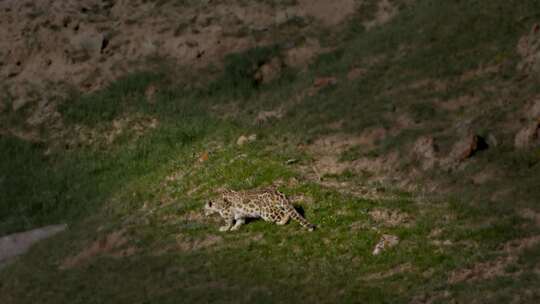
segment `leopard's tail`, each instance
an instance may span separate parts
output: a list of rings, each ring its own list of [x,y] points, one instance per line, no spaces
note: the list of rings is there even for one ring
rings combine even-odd
[[[296,221],[302,226],[310,231],[311,231],[315,230],[316,226],[307,221],[295,208],[291,206],[290,209],[291,209],[290,212],[291,218]]]

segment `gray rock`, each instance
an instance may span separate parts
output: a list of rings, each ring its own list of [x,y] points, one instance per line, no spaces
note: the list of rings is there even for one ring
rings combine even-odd
[[[6,265],[10,262],[11,259],[28,251],[33,244],[39,241],[50,237],[63,231],[67,228],[67,224],[61,224],[59,225],[53,225],[35,229],[29,231],[8,235],[0,238],[0,268]]]

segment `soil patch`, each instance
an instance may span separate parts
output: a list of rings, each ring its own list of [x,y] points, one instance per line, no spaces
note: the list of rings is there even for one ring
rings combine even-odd
[[[176,248],[182,251],[193,251],[205,249],[214,246],[223,242],[223,237],[216,235],[208,235],[203,238],[198,239],[194,239],[187,237],[183,235],[178,235],[176,242]]]
[[[501,252],[502,256],[490,261],[475,264],[466,269],[460,269],[453,272],[448,279],[449,284],[454,284],[466,281],[474,281],[485,280],[504,275],[506,267],[516,262],[520,253],[524,250],[533,246],[540,242],[540,236],[538,235],[532,237],[511,241],[505,244]]]
[[[93,242],[79,253],[72,257],[65,259],[59,269],[67,269],[79,266],[98,256],[103,255],[114,257],[124,257],[133,255],[136,251],[136,248],[130,246],[126,247],[128,240],[125,235],[125,230],[120,230],[111,233]]]
[[[395,210],[385,209],[379,208],[381,209],[375,209],[369,212],[369,214],[374,221],[384,226],[389,227],[394,227],[401,226],[410,225],[411,220],[410,216],[406,213]]]
[[[394,275],[403,273],[407,272],[411,272],[415,269],[411,263],[404,263],[406,264],[401,264],[394,267],[386,271],[371,274],[363,278],[367,281],[384,279],[390,277]]]
[[[388,22],[396,16],[399,10],[392,4],[390,0],[380,0],[377,5],[377,10],[374,19],[366,22],[365,21],[364,25],[368,30],[376,26],[382,25]]]
[[[299,0],[298,2],[299,4],[300,14],[304,14],[315,18],[321,21],[328,26],[335,25],[345,20],[345,18],[354,12],[356,8],[355,0],[337,0],[333,1],[321,0]]]

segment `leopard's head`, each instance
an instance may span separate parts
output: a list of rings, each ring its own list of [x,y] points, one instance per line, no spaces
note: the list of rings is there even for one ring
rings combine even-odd
[[[220,211],[219,205],[220,205],[218,201],[214,200],[210,200],[205,204],[204,208],[204,212],[205,216],[209,216]]]

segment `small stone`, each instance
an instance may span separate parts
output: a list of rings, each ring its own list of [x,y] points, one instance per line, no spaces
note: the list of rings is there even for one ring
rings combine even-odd
[[[325,87],[331,85],[335,85],[337,84],[337,80],[336,77],[319,77],[314,80],[314,85],[316,88],[320,88]]]
[[[288,159],[286,162],[287,165],[291,165],[298,162],[298,159]]]
[[[237,139],[237,145],[241,146],[247,143],[255,141],[257,138],[256,134],[252,134],[248,136],[242,135]]]
[[[201,153],[198,159],[198,160],[200,163],[205,162],[209,160],[209,155],[208,151],[203,151],[205,152]]]
[[[436,246],[449,246],[453,245],[453,242],[450,240],[433,240],[431,243]]]
[[[490,133],[487,137],[487,144],[491,147],[497,147],[499,145],[499,141],[497,139],[495,135]]]
[[[254,76],[255,81],[258,83],[266,84],[278,78],[281,73],[282,67],[283,69],[283,64],[280,59],[274,58],[261,66],[257,71]]]
[[[394,235],[384,234],[376,245],[372,253],[374,255],[379,255],[383,250],[396,246],[399,242],[399,237],[398,237]]]
[[[475,135],[471,135],[473,136],[469,136],[456,144],[453,149],[454,155],[457,160],[463,160],[472,156],[477,149],[478,143],[478,137]]]
[[[245,144],[248,141],[246,136],[245,135],[241,135],[237,140],[237,142],[236,140],[237,145],[241,146]]]
[[[474,135],[469,135],[464,138],[456,143],[452,149],[451,156],[454,160],[458,161],[462,161],[473,156],[477,151],[483,150],[487,149],[488,145],[482,137],[472,134]]]

